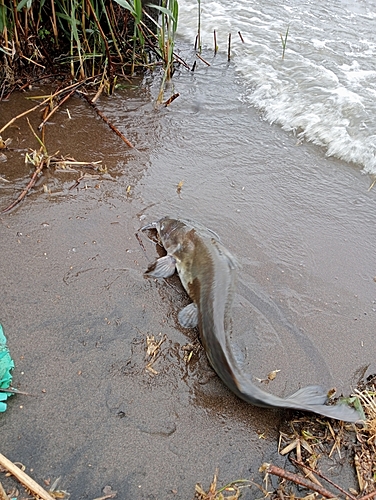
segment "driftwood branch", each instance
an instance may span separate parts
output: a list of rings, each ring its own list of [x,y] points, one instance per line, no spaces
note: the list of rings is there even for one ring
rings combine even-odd
[[[51,495],[30,477],[12,462],[4,456],[5,455],[0,454],[0,465],[7,470],[14,476],[28,489],[32,491],[32,493],[39,497],[43,500],[56,500]]]

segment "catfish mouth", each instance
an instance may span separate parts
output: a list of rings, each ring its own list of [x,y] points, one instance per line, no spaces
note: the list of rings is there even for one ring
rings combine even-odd
[[[163,247],[160,237],[158,228],[159,222],[158,220],[157,222],[153,222],[145,225],[138,230],[137,233],[141,232],[144,233],[146,232],[148,239],[159,245],[159,246]]]
[[[139,229],[136,234],[136,237],[146,253],[146,250],[141,240],[138,235],[139,233],[146,234],[147,238],[151,241],[156,244],[156,250],[159,258],[167,255],[167,252],[163,246],[159,232],[159,222],[161,221],[158,221],[147,224]]]

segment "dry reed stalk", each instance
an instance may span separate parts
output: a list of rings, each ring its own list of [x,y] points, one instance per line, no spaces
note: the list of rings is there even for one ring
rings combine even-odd
[[[12,462],[4,456],[5,455],[0,454],[0,465],[7,470],[21,482],[28,489],[34,494],[39,497],[43,500],[56,500],[51,495],[30,477]]]

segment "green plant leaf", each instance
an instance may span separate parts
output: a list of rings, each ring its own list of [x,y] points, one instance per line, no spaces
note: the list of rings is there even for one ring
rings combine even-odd
[[[131,12],[134,17],[136,17],[136,13],[134,7],[126,0],[115,0],[115,2],[119,4],[122,7],[126,9]]]
[[[27,9],[30,9],[33,0],[21,0],[17,6],[17,11],[20,11],[26,6]]]
[[[134,5],[135,19],[136,25],[137,23],[138,25],[142,18],[142,4],[141,0],[134,0]]]
[[[171,10],[167,8],[157,5],[152,4],[148,4],[148,6],[154,8],[158,10],[162,13],[168,16],[168,18],[172,20],[174,23],[178,21],[176,20]]]

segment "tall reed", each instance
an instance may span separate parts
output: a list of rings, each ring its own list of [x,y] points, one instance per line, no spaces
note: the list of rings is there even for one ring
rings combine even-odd
[[[149,7],[156,9],[160,12],[160,24],[157,24],[158,47],[159,49],[158,53],[164,64],[164,70],[160,92],[158,98],[158,102],[162,102],[163,97],[165,82],[171,78],[173,71],[174,51],[175,35],[177,30],[178,20],[178,0],[163,0],[162,5],[157,5],[149,4]]]
[[[178,0],[166,0],[159,6],[160,0],[148,0],[159,4],[149,6],[157,9],[161,19],[161,23],[150,29],[149,18],[154,18],[154,26],[157,16],[150,15],[151,9],[143,5],[143,0],[0,0],[0,93],[18,77],[26,74],[30,77],[51,70],[55,73],[64,73],[68,70],[72,79],[83,79],[103,72],[110,81],[116,74],[134,74],[136,69],[146,65],[150,51],[162,59],[166,69],[166,78],[171,77],[172,67],[174,36],[177,28],[178,8]]]

